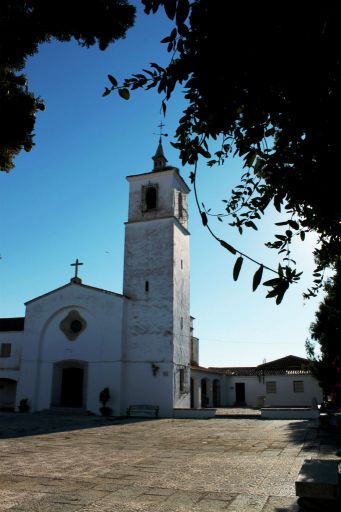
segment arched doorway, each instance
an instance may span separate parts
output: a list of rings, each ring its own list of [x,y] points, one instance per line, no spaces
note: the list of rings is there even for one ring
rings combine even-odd
[[[0,378],[0,410],[4,410],[13,411],[15,410],[16,394],[17,383],[15,380],[7,378]]]
[[[201,407],[204,407],[202,408],[208,407],[209,403],[209,401],[207,393],[207,384],[206,379],[201,379]]]
[[[235,383],[235,390],[236,398],[235,405],[238,406],[242,406],[246,405],[245,398],[245,383]]]
[[[220,382],[218,379],[214,379],[213,382],[213,407],[220,407]]]
[[[83,403],[83,392],[84,370],[83,368],[75,367],[71,367],[67,368],[63,368],[62,371],[61,396],[61,406],[68,407],[82,407]]]
[[[52,396],[51,405],[59,407],[68,407],[81,408],[86,406],[86,394],[87,372],[87,363],[80,361],[62,361],[54,364],[53,373]]]
[[[190,380],[190,407],[193,408],[194,408],[194,381],[192,377]]]

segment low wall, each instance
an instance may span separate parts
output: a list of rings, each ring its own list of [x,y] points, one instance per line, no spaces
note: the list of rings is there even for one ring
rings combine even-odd
[[[261,409],[261,417],[265,419],[315,419],[319,418],[320,413],[318,409],[304,408],[276,408],[266,407]]]
[[[215,417],[216,412],[216,408],[203,408],[201,409],[173,409],[173,417],[175,418],[182,419],[207,419]]]

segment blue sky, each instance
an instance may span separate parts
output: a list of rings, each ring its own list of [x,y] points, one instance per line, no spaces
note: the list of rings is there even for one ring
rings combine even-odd
[[[155,91],[136,92],[127,102],[115,94],[102,99],[109,72],[119,79],[138,72],[152,62],[167,63],[169,56],[159,41],[168,34],[169,24],[164,15],[147,16],[139,9],[135,27],[128,32],[126,39],[118,42],[103,53],[96,48],[84,49],[73,42],[61,44],[54,42],[42,46],[38,54],[29,60],[26,71],[31,90],[45,99],[46,111],[38,114],[35,132],[36,147],[29,153],[22,153],[16,160],[16,167],[10,174],[0,173],[0,214],[2,220],[0,230],[0,317],[24,316],[24,302],[67,283],[72,275],[70,264],[78,257],[84,263],[79,272],[84,283],[118,292],[122,291],[124,231],[128,205],[128,186],[125,176],[150,170],[158,139],[155,133],[160,122],[160,98]],[[304,304],[302,294],[311,283],[313,235],[304,243],[298,242],[295,253],[299,268],[305,272],[299,284],[291,287],[280,306],[265,297],[264,286],[252,294],[252,276],[257,268],[245,261],[237,284],[231,277],[235,257],[225,251],[213,240],[202,226],[192,195],[190,205],[191,257],[191,313],[195,318],[195,333],[200,339],[200,364],[213,366],[254,365],[290,354],[305,357],[304,343],[321,296]],[[223,200],[237,183],[241,168],[239,161],[231,161],[223,168],[208,168],[200,162],[198,185],[200,200],[216,211],[223,211]],[[241,236],[225,223],[213,222],[212,226],[220,236],[243,251],[273,267],[277,267],[276,253],[265,248],[264,243],[273,237],[275,214],[271,212],[260,225],[258,233],[251,231]],[[165,131],[171,136],[163,143],[168,162],[181,168],[177,152],[169,144],[184,106],[180,88],[169,105]],[[191,168],[180,170],[187,183]]]

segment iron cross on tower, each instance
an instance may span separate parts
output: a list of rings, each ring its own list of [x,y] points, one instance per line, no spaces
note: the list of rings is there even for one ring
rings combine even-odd
[[[78,276],[78,267],[81,265],[83,265],[83,263],[79,262],[78,257],[75,262],[75,263],[70,264],[70,266],[75,266],[75,276],[73,277],[77,278]]]
[[[160,129],[159,135],[160,139],[160,143],[161,141],[162,136],[165,137],[169,136],[168,135],[167,133],[163,133],[163,129],[165,126],[166,125],[162,123],[162,120],[158,126],[159,130]]]

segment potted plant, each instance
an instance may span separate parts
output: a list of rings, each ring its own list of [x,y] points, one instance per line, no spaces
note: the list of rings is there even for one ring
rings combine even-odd
[[[20,400],[18,408],[20,412],[28,412],[30,410],[30,406],[27,398],[25,398]]]
[[[101,391],[99,395],[99,399],[102,404],[102,407],[100,407],[100,411],[103,417],[104,416],[110,416],[112,411],[111,408],[106,406],[106,405],[110,398],[110,392],[108,386]]]

